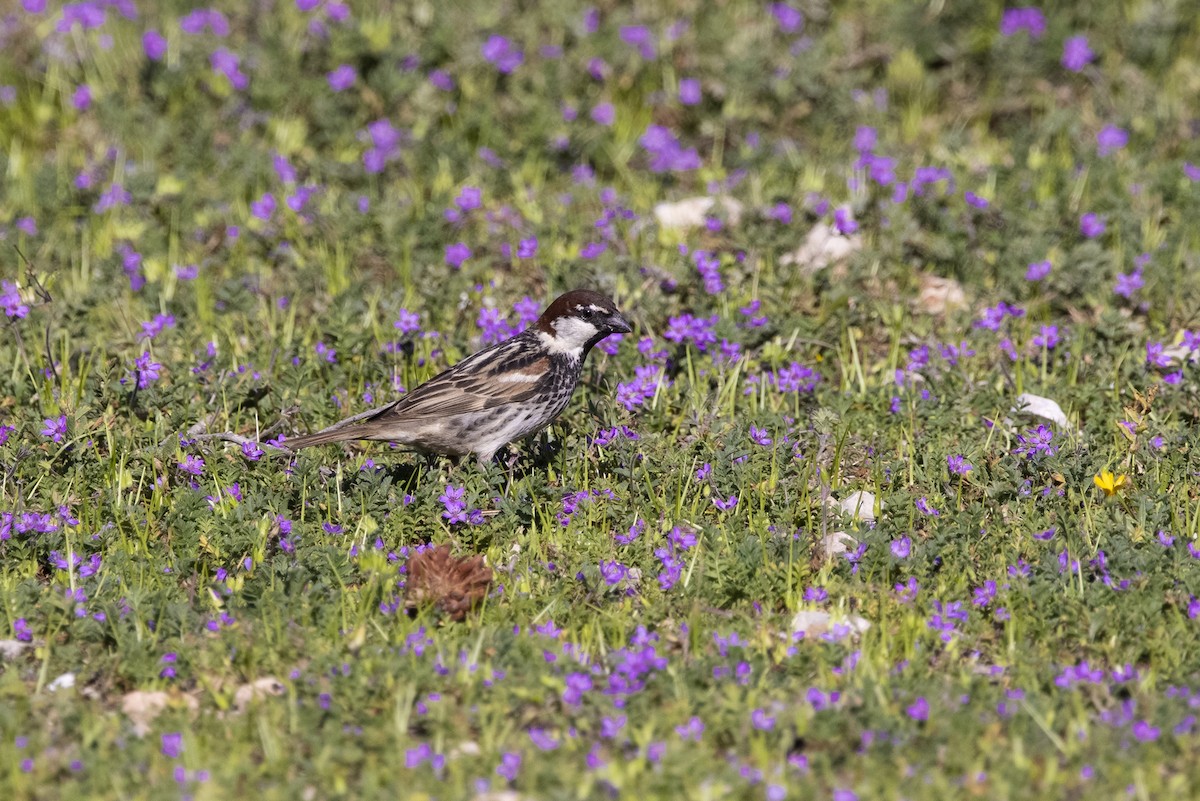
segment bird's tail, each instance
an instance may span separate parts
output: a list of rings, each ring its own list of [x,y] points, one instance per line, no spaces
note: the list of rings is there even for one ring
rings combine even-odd
[[[286,447],[293,450],[301,448],[338,442],[362,439],[378,439],[380,432],[377,425],[371,425],[374,419],[391,408],[393,404],[358,413],[331,426],[311,434],[287,439],[282,443]]]
[[[344,441],[353,440],[359,438],[359,432],[352,427],[347,429],[326,430],[303,436],[286,438],[281,444],[291,450]]]

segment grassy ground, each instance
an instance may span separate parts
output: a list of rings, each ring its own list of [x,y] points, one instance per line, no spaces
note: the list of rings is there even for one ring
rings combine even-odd
[[[1050,12],[963,3],[494,4],[275,2],[252,15],[241,5],[22,1],[0,15],[0,306],[0,646],[0,784],[6,798],[397,798],[1185,798],[1200,795],[1200,515],[1197,356],[1200,351],[1200,146],[1195,139],[1200,15],[1186,2],[1061,5]],[[282,456],[264,444],[378,404],[524,323],[559,291],[580,285],[610,291],[636,328],[591,354],[585,383],[557,425],[492,469],[430,461],[376,444]],[[494,581],[462,622],[434,606],[405,611],[407,562],[424,542],[486,557]],[[695,228],[670,227],[656,203],[725,196]],[[1056,423],[1013,409],[1021,392],[1054,399],[1066,415]],[[833,236],[796,256],[815,225]]]

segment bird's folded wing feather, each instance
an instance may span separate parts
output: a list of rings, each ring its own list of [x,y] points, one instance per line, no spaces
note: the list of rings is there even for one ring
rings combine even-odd
[[[389,418],[414,419],[477,412],[507,404],[524,402],[538,395],[549,376],[548,356],[541,353],[531,353],[511,341],[480,351],[390,404],[354,416],[338,424],[338,429],[346,424],[376,421]]]

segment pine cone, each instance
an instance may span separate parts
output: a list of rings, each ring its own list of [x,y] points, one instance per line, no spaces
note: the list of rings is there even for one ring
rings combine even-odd
[[[409,557],[405,605],[410,611],[424,605],[435,605],[456,621],[462,621],[470,609],[486,595],[493,577],[491,569],[486,566],[481,555],[459,559],[451,555],[449,545],[444,544],[434,548],[430,548]]]

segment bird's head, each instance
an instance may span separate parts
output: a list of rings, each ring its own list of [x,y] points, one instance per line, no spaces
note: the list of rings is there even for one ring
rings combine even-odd
[[[558,297],[539,317],[536,326],[543,340],[552,352],[569,354],[582,358],[597,343],[612,333],[627,333],[631,331],[631,327],[610,298],[603,294],[589,290],[572,290]]]

